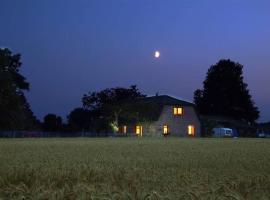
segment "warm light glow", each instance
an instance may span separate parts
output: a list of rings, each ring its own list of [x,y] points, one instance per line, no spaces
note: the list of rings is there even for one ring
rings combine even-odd
[[[159,51],[155,51],[155,55],[154,53],[155,58],[159,58],[160,56],[160,52]]]
[[[173,114],[176,115],[177,115],[177,108],[175,106],[173,109]]]
[[[136,135],[141,136],[142,136],[142,126],[138,125],[136,127]]]
[[[181,107],[174,107],[173,110],[173,114],[176,115],[182,115],[183,113],[183,108]]]
[[[169,131],[168,125],[164,125],[163,128],[163,134],[166,135],[170,132]]]
[[[195,129],[193,125],[189,125],[188,128],[188,135],[193,136],[195,135]]]
[[[123,133],[127,133],[127,126],[123,126]]]
[[[119,132],[119,128],[115,123],[111,123],[110,125],[112,128],[112,129],[115,133],[118,132]]]

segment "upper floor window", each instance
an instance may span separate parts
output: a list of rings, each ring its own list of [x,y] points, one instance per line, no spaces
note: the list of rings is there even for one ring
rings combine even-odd
[[[183,115],[183,108],[181,107],[174,107],[173,110],[173,114],[176,115]]]

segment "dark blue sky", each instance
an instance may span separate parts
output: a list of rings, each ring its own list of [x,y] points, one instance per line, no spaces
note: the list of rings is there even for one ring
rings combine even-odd
[[[65,117],[71,109],[81,105],[81,98],[84,93],[109,87],[121,86],[125,87],[136,83],[145,94],[169,94],[192,100],[194,90],[201,87],[208,67],[222,58],[229,58],[244,65],[244,76],[253,97],[261,112],[261,121],[270,121],[270,1],[240,0],[193,0],[59,0],[0,0],[0,46],[11,48],[14,53],[21,53],[23,63],[22,72],[28,79],[31,84],[31,89],[27,96],[36,115],[41,118],[48,113],[55,113]],[[159,60],[154,59],[153,54],[154,50],[158,50],[162,53]]]

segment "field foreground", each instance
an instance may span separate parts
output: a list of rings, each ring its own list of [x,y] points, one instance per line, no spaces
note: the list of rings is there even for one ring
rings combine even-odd
[[[170,138],[79,138],[57,139],[0,139],[0,199],[270,199],[270,140],[264,139],[192,139]]]

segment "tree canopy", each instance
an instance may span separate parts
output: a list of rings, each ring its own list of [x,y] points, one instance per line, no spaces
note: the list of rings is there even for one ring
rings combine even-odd
[[[248,85],[244,82],[243,73],[243,67],[241,64],[234,62],[230,60],[221,60],[216,64],[211,66],[208,70],[205,81],[203,83],[203,89],[194,91],[194,101],[197,106],[200,113],[206,115],[220,115],[234,118],[235,119],[244,120],[253,123],[259,117],[259,113],[258,109],[253,101],[248,89]]]
[[[43,126],[43,130],[45,131],[52,132],[61,131],[62,127],[62,119],[61,117],[54,114],[47,114],[44,118]]]
[[[29,105],[24,95],[24,91],[29,91],[29,84],[24,76],[20,74],[20,70],[21,64],[20,60],[21,58],[20,54],[13,54],[9,49],[5,48],[6,49],[0,49],[0,130],[12,130],[33,129],[37,122],[37,121],[31,110]]]
[[[123,111],[123,103],[129,102],[145,96],[145,95],[141,93],[138,89],[136,85],[132,85],[128,88],[124,88],[120,87],[106,89],[99,92],[90,92],[84,95],[82,99],[83,105],[84,108],[92,112],[92,116],[94,117],[93,122],[97,128],[101,129],[103,125],[104,126],[108,125],[113,131],[117,131],[119,118],[120,115]],[[109,127],[103,127],[106,129]]]
[[[68,122],[69,125],[71,130],[76,131],[80,131],[89,130],[91,127],[92,118],[91,111],[88,110],[83,108],[75,108],[75,109],[71,111],[69,115],[67,116]]]

